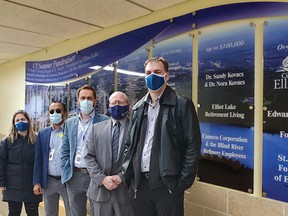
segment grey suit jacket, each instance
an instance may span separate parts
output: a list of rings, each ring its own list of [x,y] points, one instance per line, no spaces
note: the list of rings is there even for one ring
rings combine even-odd
[[[128,191],[127,186],[122,183],[115,190],[109,191],[101,184],[104,178],[111,175],[112,163],[112,149],[111,145],[112,137],[112,120],[111,118],[107,120],[93,125],[89,134],[87,138],[85,160],[87,167],[89,173],[91,178],[90,184],[87,192],[87,196],[91,199],[98,202],[104,201],[108,201],[110,199],[111,193],[115,193],[113,195],[116,199],[118,203],[126,204],[130,203],[130,199]],[[120,152],[118,158],[118,168],[115,173],[120,173],[123,158],[124,144],[128,131],[129,121],[127,117],[125,124],[126,125],[122,125],[124,131],[122,143],[120,146]]]

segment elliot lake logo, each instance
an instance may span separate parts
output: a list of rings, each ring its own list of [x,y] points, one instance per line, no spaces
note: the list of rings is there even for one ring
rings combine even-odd
[[[282,66],[280,66],[280,69],[275,72],[288,72],[288,55],[282,62]]]
[[[288,55],[282,62],[282,66],[279,67],[280,69],[276,71],[276,73],[281,72],[281,78],[276,79],[272,80],[274,81],[274,90],[284,89],[288,89]]]

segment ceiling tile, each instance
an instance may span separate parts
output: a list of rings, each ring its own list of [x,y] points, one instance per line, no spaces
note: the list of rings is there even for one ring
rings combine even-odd
[[[16,29],[40,33],[44,35],[54,36],[59,37],[63,37],[63,40],[72,38],[77,37],[90,32],[94,31],[99,30],[99,28],[83,23],[75,21],[33,9],[25,7],[8,2],[4,1],[0,1],[0,6],[1,10],[0,17],[0,26],[9,26]]]
[[[150,9],[154,11],[157,10],[159,10],[165,8],[181,3],[188,1],[190,0],[156,0],[158,1],[152,0],[130,0],[138,4]]]
[[[185,1],[185,0],[93,0],[4,0],[0,0],[0,64],[8,60],[24,55],[29,54],[63,41],[74,38],[112,26],[133,20],[153,12]]]
[[[13,0],[16,2],[27,5],[31,7],[54,13],[59,14],[63,16],[72,18],[95,25],[103,27],[107,27],[113,25],[128,21],[147,14],[151,11],[124,0],[110,0],[106,1],[92,0],[84,0],[78,1],[74,0],[63,0],[59,1],[51,0],[42,0],[39,5],[39,0]]]
[[[4,53],[0,52],[0,60],[7,60],[19,57],[19,55],[18,54]]]
[[[38,50],[39,50],[39,48],[27,47],[27,46],[11,44],[7,43],[0,42],[0,49],[2,54],[3,52],[3,56],[6,52],[7,53],[9,54],[7,55],[14,54],[19,56],[34,52]]]
[[[16,29],[6,28],[8,27],[1,27],[0,25],[0,33],[1,31],[0,38],[0,42],[6,42],[11,44],[28,46],[36,48],[42,48],[62,41],[63,39],[64,38],[59,38],[46,35],[41,35],[37,33],[24,31]]]

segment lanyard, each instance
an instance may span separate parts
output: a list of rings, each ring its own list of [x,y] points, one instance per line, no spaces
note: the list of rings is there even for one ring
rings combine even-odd
[[[92,119],[90,119],[88,123],[89,124],[85,124],[86,123],[85,121],[84,126],[83,127],[81,119],[80,121],[80,125],[79,123],[80,127],[80,128],[83,133],[83,138],[82,139],[84,140],[90,125],[92,123]]]

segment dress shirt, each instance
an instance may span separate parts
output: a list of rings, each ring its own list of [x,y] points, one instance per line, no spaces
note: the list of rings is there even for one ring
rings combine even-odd
[[[51,132],[49,148],[49,153],[48,170],[48,174],[54,176],[60,176],[61,174],[61,152],[62,140],[64,129],[64,124],[62,124],[58,130],[55,130],[53,124],[51,127]]]
[[[154,134],[156,121],[159,113],[160,105],[159,101],[161,96],[161,94],[153,104],[149,94],[148,93],[144,101],[148,104],[147,119],[147,128],[145,137],[143,150],[142,154],[141,165],[141,172],[148,172],[150,169],[150,160],[151,152],[153,141]]]
[[[87,166],[84,160],[85,152],[85,145],[89,132],[91,129],[90,125],[91,126],[92,125],[95,113],[95,109],[93,112],[89,114],[89,119],[88,121],[84,121],[80,113],[79,114],[78,135],[77,133],[77,147],[76,154],[74,162],[74,166],[80,168],[86,168]],[[81,157],[78,157],[79,156]]]

